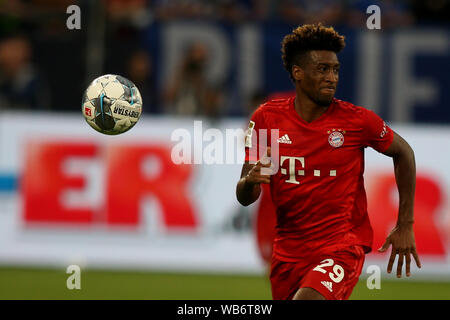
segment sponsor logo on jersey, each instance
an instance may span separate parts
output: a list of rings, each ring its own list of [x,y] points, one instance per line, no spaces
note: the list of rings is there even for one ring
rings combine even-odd
[[[284,135],[278,139],[277,140],[278,143],[292,144],[292,142],[287,134]]]

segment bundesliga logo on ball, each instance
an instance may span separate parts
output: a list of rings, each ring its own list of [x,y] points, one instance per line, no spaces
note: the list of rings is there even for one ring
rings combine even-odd
[[[110,135],[115,135],[123,133],[129,130],[136,124],[140,117],[142,110],[142,99],[139,91],[135,85],[129,80],[121,76],[108,74],[97,78],[89,85],[84,94],[82,100],[82,112],[88,124],[93,128],[99,132]]]

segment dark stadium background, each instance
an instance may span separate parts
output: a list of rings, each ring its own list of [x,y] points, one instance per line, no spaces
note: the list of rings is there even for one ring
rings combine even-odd
[[[271,299],[270,288],[262,260],[263,252],[257,251],[259,267],[230,267],[217,263],[203,267],[188,263],[188,267],[156,258],[139,262],[140,257],[129,255],[125,261],[111,253],[111,262],[90,260],[76,244],[77,240],[69,241],[67,250],[77,252],[72,261],[82,264],[81,290],[68,290],[66,286],[67,275],[64,263],[68,258],[48,251],[43,258],[24,247],[32,241],[66,241],[64,232],[80,240],[86,234],[87,242],[106,232],[102,226],[68,225],[43,220],[34,225],[22,211],[23,164],[10,166],[8,160],[13,153],[26,153],[26,147],[6,143],[23,139],[7,128],[19,127],[30,135],[40,132],[39,123],[49,123],[54,132],[81,119],[81,97],[88,84],[102,74],[120,74],[132,80],[140,90],[144,101],[142,125],[179,123],[192,126],[192,119],[203,119],[213,127],[226,128],[228,122],[245,124],[256,105],[269,98],[291,94],[293,88],[280,58],[280,44],[283,36],[299,24],[317,22],[332,25],[346,37],[347,46],[339,56],[342,65],[337,97],[371,108],[395,128],[404,129],[415,143],[431,147],[435,152],[419,154],[418,159],[430,159],[423,167],[418,163],[421,178],[419,214],[423,222],[419,234],[424,270],[413,269],[412,279],[398,279],[385,273],[387,257],[375,258],[382,270],[381,290],[369,290],[366,286],[367,274],[363,272],[360,282],[352,295],[352,299],[450,299],[450,167],[445,166],[430,168],[433,158],[449,159],[450,101],[450,20],[450,1],[389,1],[343,0],[337,1],[277,0],[129,0],[9,0],[0,2],[0,213],[15,229],[10,239],[18,248],[0,242],[0,299]],[[256,239],[255,230],[257,205],[244,210],[235,204],[220,226],[228,241],[239,246],[241,239]],[[199,85],[207,98],[197,98],[194,111],[188,110],[175,85],[178,80],[184,81],[199,70],[205,73]],[[369,30],[366,25],[368,6],[374,4],[381,8],[381,30]],[[81,29],[68,30],[66,22],[70,15],[66,10],[71,4],[81,8]],[[114,140],[98,140],[98,134],[82,122],[79,129],[83,141],[114,144]],[[109,248],[114,252],[114,244],[129,236],[139,239],[139,229],[130,233],[110,233],[103,240],[112,241]],[[169,140],[155,132],[146,137],[150,143]],[[205,224],[200,231],[211,236],[217,231],[214,224]],[[200,188],[207,175],[214,175],[211,170],[198,177]],[[227,176],[229,186],[233,185],[239,176]],[[151,234],[138,245],[145,247]],[[197,192],[191,201],[201,201]],[[133,139],[134,129],[125,138]],[[177,198],[175,191],[167,197]],[[220,220],[202,217],[206,221]]]

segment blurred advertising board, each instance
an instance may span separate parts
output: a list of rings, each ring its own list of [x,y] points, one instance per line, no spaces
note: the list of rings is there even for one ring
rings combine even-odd
[[[144,116],[131,131],[119,136],[104,136],[92,130],[80,115],[2,113],[0,117],[0,264],[11,264],[63,266],[74,264],[86,267],[185,271],[259,273],[266,272],[261,243],[255,233],[258,222],[259,202],[246,208],[239,205],[235,197],[235,187],[240,175],[243,158],[243,130],[247,125],[247,119],[226,119],[213,124],[195,119]],[[415,227],[417,247],[423,264],[420,274],[426,276],[450,276],[450,148],[450,127],[392,126],[409,141],[415,151],[417,164],[417,188],[415,206]],[[374,249],[379,248],[396,221],[396,187],[393,171],[392,160],[371,150],[367,150],[365,181],[372,225],[375,232]],[[194,164],[177,164],[173,162],[173,151],[180,143],[181,134],[189,134],[192,155],[199,157]],[[222,133],[221,150],[213,150],[223,161],[206,161],[205,154],[210,152],[211,141],[219,139]],[[378,264],[384,271],[389,256],[372,252],[367,257],[366,264]],[[414,266],[411,272],[418,274]]]

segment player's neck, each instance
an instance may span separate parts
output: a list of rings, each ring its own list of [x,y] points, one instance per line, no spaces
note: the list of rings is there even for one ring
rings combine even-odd
[[[329,106],[321,106],[317,104],[308,97],[301,92],[297,91],[295,102],[294,106],[297,113],[303,120],[309,123],[317,119],[324,113],[325,113]]]

